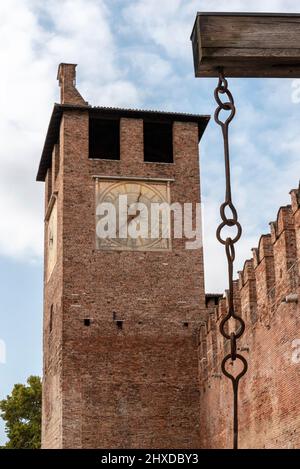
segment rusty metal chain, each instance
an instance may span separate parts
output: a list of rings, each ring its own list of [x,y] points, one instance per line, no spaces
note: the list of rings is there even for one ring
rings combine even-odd
[[[247,373],[248,365],[246,359],[241,355],[237,353],[237,340],[243,335],[245,328],[245,324],[242,318],[236,313],[234,305],[233,278],[233,266],[235,258],[235,244],[240,238],[242,234],[242,229],[238,219],[237,211],[232,202],[230,168],[229,141],[229,125],[235,116],[236,110],[233,97],[228,88],[228,83],[224,76],[223,71],[219,69],[219,81],[214,93],[214,96],[218,106],[215,112],[215,120],[217,124],[221,126],[224,144],[226,187],[225,201],[220,208],[220,213],[222,221],[218,228],[216,233],[218,241],[224,245],[228,263],[228,277],[229,281],[228,302],[228,312],[222,320],[220,324],[220,331],[224,338],[230,340],[231,349],[229,354],[225,356],[222,362],[221,367],[223,374],[231,380],[233,388],[233,448],[238,449],[238,394],[239,380]],[[239,374],[235,375],[228,372],[226,368],[227,362],[234,362],[238,360],[242,363],[242,368]],[[236,235],[233,237],[222,238],[221,233],[224,227],[236,228]],[[228,333],[228,321],[233,318],[239,325],[234,332]],[[229,112],[228,118],[222,121],[220,115],[222,111]],[[227,101],[221,101],[221,95],[226,95]]]

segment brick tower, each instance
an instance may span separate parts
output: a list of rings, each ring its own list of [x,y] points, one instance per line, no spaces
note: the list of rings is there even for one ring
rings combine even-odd
[[[61,90],[61,103],[54,106],[36,180],[45,182],[45,242],[43,347],[44,355],[42,442],[43,448],[198,448],[199,440],[198,333],[205,307],[203,263],[202,249],[186,250],[184,238],[158,239],[154,242],[131,242],[111,243],[98,239],[96,234],[97,204],[107,196],[112,201],[117,193],[127,193],[131,196],[138,192],[146,199],[194,204],[200,201],[198,144],[208,122],[208,116],[97,107],[88,106],[75,87],[75,64],[60,64],[58,78]]]

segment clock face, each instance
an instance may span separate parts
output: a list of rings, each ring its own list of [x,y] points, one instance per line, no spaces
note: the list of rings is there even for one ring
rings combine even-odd
[[[57,257],[57,206],[56,201],[52,208],[49,218],[47,228],[47,279],[49,279],[56,263]]]
[[[169,190],[166,183],[148,183],[141,181],[120,181],[104,180],[98,179],[96,189],[96,248],[106,250],[131,250],[135,251],[160,250],[170,249],[170,238],[169,234],[170,222],[170,214],[166,211],[163,216],[159,208],[159,204],[169,204]],[[115,224],[114,228],[109,236],[103,238],[103,231],[99,230],[99,226],[103,228],[105,223],[105,217],[108,213],[99,208],[103,204],[107,204],[113,207],[112,215],[115,215]],[[155,217],[152,210],[155,210]],[[151,209],[154,205],[155,209]]]

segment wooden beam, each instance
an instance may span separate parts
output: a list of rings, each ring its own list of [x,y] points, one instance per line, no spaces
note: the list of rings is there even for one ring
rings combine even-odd
[[[287,78],[300,77],[300,14],[280,14],[218,13],[198,13],[196,19],[191,38],[193,45],[195,76],[200,77],[218,77],[218,68],[223,67],[226,77],[270,77]]]

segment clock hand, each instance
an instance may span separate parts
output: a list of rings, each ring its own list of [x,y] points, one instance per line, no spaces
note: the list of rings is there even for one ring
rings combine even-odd
[[[119,228],[116,233],[116,236],[118,239],[119,235],[119,234],[122,228],[126,228],[124,227],[129,225],[128,224],[138,215],[135,214],[133,215],[127,215],[127,220],[125,224],[120,227]]]
[[[138,211],[139,213],[137,214],[138,213],[132,214],[128,214],[127,219],[127,223],[129,224],[133,219],[137,217],[140,213],[140,211],[136,210],[136,212]],[[139,203],[140,201],[140,200],[142,193],[140,192],[136,202],[135,205]]]
[[[134,215],[132,214],[130,215],[128,215],[127,220],[128,225],[137,215],[135,213]]]
[[[125,223],[125,224],[120,227],[119,228],[116,233],[116,238],[119,238],[119,234],[122,228],[123,229],[126,225],[127,227],[128,222]]]
[[[140,213],[140,210],[139,213],[131,214],[127,214],[127,220],[126,224],[125,224],[121,227],[119,227],[118,232],[117,230],[116,235],[117,239],[119,237],[119,233],[121,229],[130,224]],[[140,202],[140,199],[142,195],[141,190],[137,199],[136,204]]]

